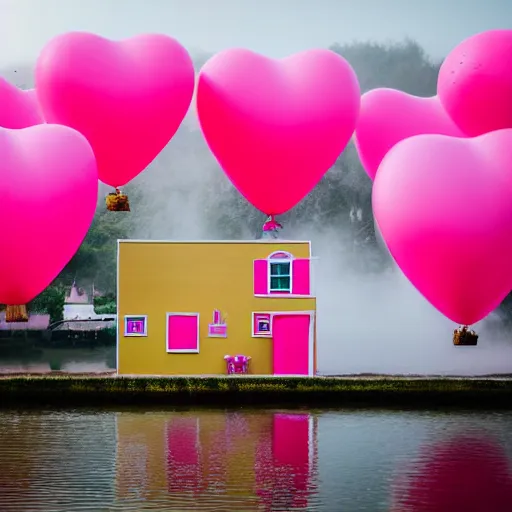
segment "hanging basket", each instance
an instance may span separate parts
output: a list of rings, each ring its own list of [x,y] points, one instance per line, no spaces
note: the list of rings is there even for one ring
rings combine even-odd
[[[475,331],[471,330],[464,326],[454,330],[453,339],[453,345],[458,346],[476,346],[478,341],[478,336]]]
[[[128,196],[122,193],[120,190],[116,189],[115,192],[109,193],[106,197],[106,204],[107,210],[112,211],[130,211]]]
[[[28,314],[27,309],[25,305],[6,305],[5,319],[6,323],[24,322],[28,322]]]
[[[276,221],[274,215],[267,215],[267,219],[262,228],[262,239],[279,239],[279,233],[283,227],[280,223]]]

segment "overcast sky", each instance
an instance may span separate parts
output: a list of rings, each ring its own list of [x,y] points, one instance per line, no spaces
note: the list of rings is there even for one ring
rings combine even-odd
[[[433,57],[441,57],[464,38],[477,32],[495,28],[512,28],[512,0],[0,0],[0,66],[33,61],[46,41],[56,34],[74,30],[91,31],[117,40],[144,32],[162,32],[174,36],[191,51],[198,50],[213,52],[236,46],[245,47],[270,56],[281,57],[312,47],[326,47],[335,42],[349,42],[355,40],[389,41],[402,39],[407,36],[417,39]]]

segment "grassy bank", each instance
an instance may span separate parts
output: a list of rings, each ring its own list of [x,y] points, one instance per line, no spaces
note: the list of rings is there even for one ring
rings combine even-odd
[[[450,406],[477,408],[512,408],[512,380],[483,379],[403,378],[310,378],[206,377],[202,378],[188,377],[150,377],[118,378],[111,376],[7,376],[0,378],[0,406],[27,405],[51,405],[62,406],[131,404],[194,405],[224,406],[229,405],[283,405],[288,404],[300,406],[392,406],[425,407]]]

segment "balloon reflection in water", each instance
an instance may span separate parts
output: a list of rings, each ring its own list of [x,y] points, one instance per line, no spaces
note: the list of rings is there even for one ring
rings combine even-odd
[[[504,451],[496,442],[484,437],[462,436],[431,446],[425,446],[418,461],[396,482],[391,512],[504,512],[512,509],[512,476],[509,459]]]

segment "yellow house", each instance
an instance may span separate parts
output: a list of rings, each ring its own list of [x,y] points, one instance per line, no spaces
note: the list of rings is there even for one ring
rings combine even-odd
[[[119,375],[209,375],[242,372],[261,375],[316,375],[316,300],[311,289],[311,246],[309,242],[272,240],[191,242],[164,241],[118,240],[117,339],[117,370]]]

